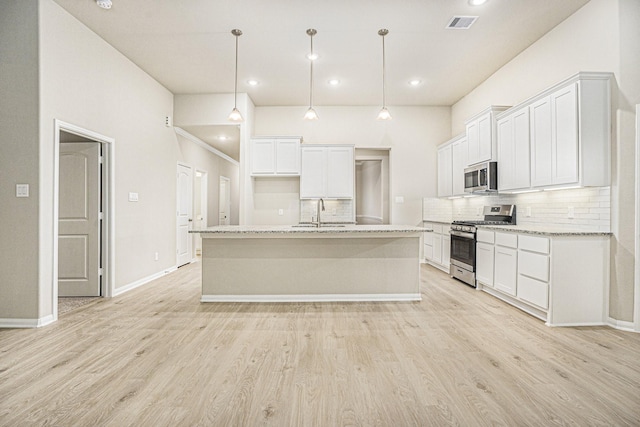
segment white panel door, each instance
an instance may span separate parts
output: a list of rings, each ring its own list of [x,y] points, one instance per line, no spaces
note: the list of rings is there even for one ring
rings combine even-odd
[[[466,125],[466,130],[468,149],[468,159],[469,165],[471,165],[479,162],[480,155],[479,138],[479,131],[478,122],[475,120]]]
[[[516,296],[517,272],[517,250],[510,248],[498,246],[495,246],[495,256],[494,284],[496,288],[513,296]]]
[[[494,245],[489,243],[477,242],[476,245],[476,279],[484,285],[493,286],[494,282]]]
[[[230,196],[231,191],[230,184],[230,179],[224,176],[220,176],[219,181],[219,225],[223,226],[230,225],[230,211],[231,207]]]
[[[60,143],[59,210],[58,257],[58,295],[62,297],[67,296],[101,296],[100,273],[100,206],[100,169],[99,165],[100,143]]]
[[[487,161],[491,160],[493,155],[492,150],[493,133],[492,124],[492,116],[490,113],[483,116],[478,119],[478,157],[477,161]]]
[[[191,262],[192,258],[192,253],[191,236],[189,233],[192,221],[192,192],[193,184],[192,167],[178,163],[177,170],[177,256],[176,265],[179,267]]]
[[[515,154],[515,145],[513,128],[514,126],[514,115],[510,115],[497,121],[497,136],[498,178],[498,188],[501,190],[509,190],[517,188],[514,182],[516,173],[514,160]]]
[[[465,195],[464,186],[464,170],[467,166],[468,158],[467,138],[464,138],[452,143],[452,195]]]
[[[526,108],[513,114],[513,139],[514,153],[513,162],[514,172],[512,184],[514,188],[522,189],[530,187],[531,178],[530,175],[530,127],[529,110]]]

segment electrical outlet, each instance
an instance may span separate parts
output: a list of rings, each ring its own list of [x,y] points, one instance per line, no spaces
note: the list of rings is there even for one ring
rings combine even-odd
[[[282,216],[284,214],[284,210],[283,209],[279,209],[278,211],[278,215]]]
[[[529,206],[527,206],[525,210],[525,216],[527,217],[531,217],[531,207]]]
[[[159,259],[159,253],[157,252],[155,252],[155,261],[158,261]]]
[[[570,219],[573,219],[575,216],[574,208],[573,206],[569,206],[568,209],[567,217]]]

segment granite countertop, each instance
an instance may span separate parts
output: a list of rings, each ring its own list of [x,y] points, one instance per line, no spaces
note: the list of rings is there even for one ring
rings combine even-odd
[[[609,231],[589,230],[572,230],[555,226],[548,226],[540,225],[542,226],[528,225],[478,225],[477,228],[487,229],[494,231],[499,231],[516,232],[522,234],[526,234],[552,236],[610,236],[613,234]]]
[[[203,235],[210,234],[253,235],[258,234],[321,234],[365,233],[414,233],[432,231],[421,227],[398,225],[360,225],[346,224],[342,225],[332,224],[323,225],[319,228],[308,224],[292,225],[274,225],[276,226],[262,225],[232,226],[219,226],[198,230],[190,230],[189,233],[199,233]]]
[[[427,222],[443,224],[450,225],[453,221],[451,220],[447,221],[439,220],[427,219],[423,219],[423,222]]]

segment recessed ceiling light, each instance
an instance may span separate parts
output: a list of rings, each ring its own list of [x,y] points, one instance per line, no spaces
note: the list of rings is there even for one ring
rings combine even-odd
[[[251,79],[247,81],[247,85],[248,84],[251,86],[256,86],[260,83],[258,81],[254,79]]]
[[[417,86],[421,84],[422,82],[421,80],[417,79],[413,79],[409,81],[409,84],[412,86]]]
[[[112,1],[110,0],[96,0],[97,5],[102,8],[105,9],[111,9],[112,5]]]
[[[340,84],[340,80],[336,79],[332,79],[328,81],[329,85],[334,86],[336,86]]]
[[[476,6],[483,5],[488,0],[469,0],[469,4],[472,6]]]

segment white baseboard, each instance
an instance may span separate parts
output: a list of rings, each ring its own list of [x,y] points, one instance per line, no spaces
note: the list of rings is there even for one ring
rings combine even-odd
[[[636,333],[640,332],[639,330],[635,329],[635,325],[634,322],[630,321],[623,321],[614,319],[609,317],[606,324],[609,326],[619,330],[630,332],[636,332]]]
[[[202,295],[201,302],[258,302],[267,303],[290,302],[387,302],[410,301],[421,301],[421,293],[412,294],[320,294],[298,295]]]
[[[0,318],[0,329],[16,329],[35,328],[42,327],[48,325],[52,323],[56,320],[53,315],[49,315],[42,318],[31,319],[31,318],[26,319],[14,318]]]
[[[129,284],[114,289],[112,297],[115,297],[144,285],[154,280],[164,276],[168,274],[177,270],[176,265],[170,268],[138,280]]]

